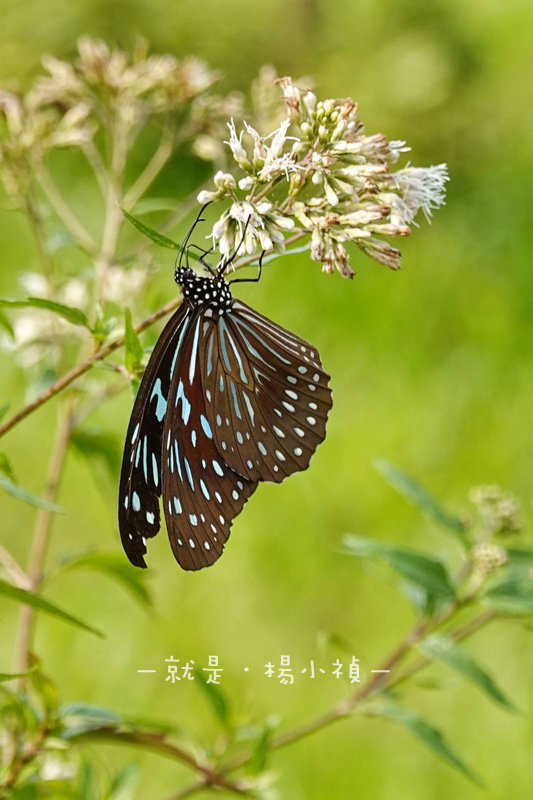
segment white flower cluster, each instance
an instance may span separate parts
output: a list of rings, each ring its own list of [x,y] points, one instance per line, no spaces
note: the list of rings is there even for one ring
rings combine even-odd
[[[0,121],[6,120],[0,131],[0,176],[9,194],[15,198],[25,195],[33,171],[51,149],[62,147],[82,147],[90,142],[98,128],[110,127],[113,116],[121,122],[125,138],[128,131],[136,131],[150,118],[164,113],[166,120],[177,121],[176,112],[187,106],[188,118],[182,121],[190,138],[201,135],[232,113],[238,114],[240,106],[237,98],[207,97],[206,92],[219,77],[218,73],[211,71],[203,61],[195,58],[186,58],[180,61],[170,55],[149,55],[144,44],[138,45],[131,56],[122,50],[112,50],[103,42],[83,37],[78,43],[78,58],[72,63],[48,56],[42,60],[48,74],[37,79],[27,93],[19,95],[8,91],[0,91]]]
[[[232,120],[229,124],[229,146],[236,169],[236,174],[217,172],[214,191],[202,191],[197,199],[202,203],[229,198],[232,203],[212,229],[213,241],[223,255],[238,245],[245,221],[248,220],[244,248],[248,254],[257,249],[283,251],[287,231],[311,235],[311,258],[322,263],[325,272],[339,271],[345,277],[353,277],[346,245],[352,241],[366,254],[393,269],[400,268],[402,254],[382,237],[407,236],[420,210],[429,221],[433,210],[443,205],[448,174],[445,164],[427,168],[407,167],[397,170],[390,169],[409,148],[401,141],[388,141],[383,134],[366,135],[357,114],[358,107],[351,99],[319,101],[314,93],[298,89],[288,77],[276,82],[281,86],[287,110],[285,118],[274,131],[264,136],[247,123],[239,132]]]

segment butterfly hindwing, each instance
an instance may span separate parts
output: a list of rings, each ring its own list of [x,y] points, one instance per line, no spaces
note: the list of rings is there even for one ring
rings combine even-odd
[[[119,496],[119,526],[123,547],[131,563],[140,567],[145,567],[144,555],[146,551],[145,539],[156,535],[160,527],[159,497],[162,490],[161,465],[161,447],[164,422],[173,369],[192,313],[187,305],[182,305],[166,325],[152,353],[139,387],[127,432],[121,472]]]
[[[220,557],[229,535],[232,522],[258,484],[242,476],[229,467],[215,440],[208,407],[212,406],[212,397],[204,384],[203,363],[200,354],[204,351],[207,339],[216,323],[203,310],[195,313],[179,356],[169,395],[163,433],[163,506],[171,546],[176,559],[184,569],[196,570],[210,565]]]
[[[328,373],[324,371],[316,350],[311,344],[270,321],[240,301],[235,301],[229,314],[217,322],[206,335],[202,366],[207,397],[212,399],[208,406],[209,418],[218,448],[229,466],[249,479],[280,482],[289,475],[307,468],[314,451],[324,438],[327,416],[332,404]]]

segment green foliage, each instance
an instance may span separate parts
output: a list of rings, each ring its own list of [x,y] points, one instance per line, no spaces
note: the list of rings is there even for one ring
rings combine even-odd
[[[455,595],[454,589],[449,576],[445,567],[441,562],[417,551],[384,544],[378,541],[348,534],[343,540],[344,552],[348,554],[359,558],[379,560],[383,561],[405,579],[424,590],[428,598],[435,600],[452,600]]]
[[[89,321],[84,313],[80,310],[45,298],[31,297],[22,300],[15,300],[4,298],[0,298],[0,307],[15,308],[23,308],[32,307],[51,311],[64,319],[74,325],[85,327],[89,330],[92,330]]]
[[[0,594],[19,603],[21,603],[58,618],[70,624],[80,628],[100,637],[103,637],[103,633],[95,628],[82,621],[35,593],[14,586],[0,579]]]
[[[230,711],[227,699],[225,695],[218,685],[213,682],[209,682],[207,677],[204,674],[201,669],[195,669],[194,674],[199,687],[206,697],[214,714],[224,728],[227,730],[231,730]]]
[[[130,373],[135,374],[139,371],[144,353],[141,343],[132,323],[132,318],[130,309],[126,307],[125,312],[125,364],[126,368]]]
[[[32,506],[46,510],[55,513],[64,513],[64,509],[54,503],[51,503],[33,494],[27,490],[17,485],[6,473],[0,476],[0,486],[5,492],[19,500]],[[5,468],[6,464],[4,461],[4,473],[6,472]]]
[[[400,494],[410,501],[413,505],[425,513],[440,525],[454,532],[463,540],[465,529],[464,524],[459,517],[453,515],[446,511],[427,491],[419,482],[403,471],[384,459],[376,459],[373,464],[387,482]]]
[[[492,678],[475,660],[468,652],[445,636],[434,634],[423,641],[420,646],[421,651],[430,658],[439,661],[469,680],[488,695],[494,701],[510,711],[516,711],[516,707],[511,703]]]
[[[123,559],[118,553],[99,553],[88,553],[64,559],[61,566],[62,571],[82,569],[87,569],[101,573],[120,583],[144,606],[152,606],[151,596],[146,586],[146,572],[135,568]]]
[[[449,745],[440,731],[415,712],[397,705],[387,704],[370,710],[366,712],[373,716],[385,717],[403,726],[408,730],[425,745],[450,766],[462,773],[475,783],[481,784],[479,779]]]
[[[121,452],[120,445],[116,437],[108,433],[107,431],[87,428],[76,428],[71,435],[70,442],[73,447],[90,462],[96,460],[100,461],[105,465],[109,472],[110,476],[114,479],[120,470],[121,458]]]
[[[162,234],[159,233],[144,223],[134,217],[124,210],[122,211],[127,220],[133,225],[142,233],[154,242],[158,246],[173,250],[180,250],[180,245]]]

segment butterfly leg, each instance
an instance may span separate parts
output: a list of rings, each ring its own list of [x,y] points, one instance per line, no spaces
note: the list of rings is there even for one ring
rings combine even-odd
[[[230,283],[239,282],[259,282],[261,277],[262,271],[262,264],[264,255],[266,251],[263,250],[260,256],[258,263],[258,275],[254,278],[249,278],[234,279],[228,282]]]

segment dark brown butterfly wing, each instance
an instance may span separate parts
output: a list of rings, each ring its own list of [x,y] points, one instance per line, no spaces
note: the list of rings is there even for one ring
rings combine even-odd
[[[205,347],[202,353],[202,371],[208,403],[208,417],[219,452],[232,469],[251,480],[280,482],[289,475],[307,468],[317,447],[324,439],[328,412],[332,405],[331,391],[328,386],[329,376],[323,369],[316,349],[308,342],[275,324],[240,301],[235,301],[230,313],[213,324],[205,336]]]
[[[119,493],[119,525],[122,543],[129,560],[136,566],[145,567],[146,539],[156,535],[160,527],[159,497],[162,491],[161,468],[161,443],[169,390],[179,350],[183,343],[191,317],[190,308],[183,303],[167,323],[154,349],[143,376],[133,408],[127,433],[122,464]]]
[[[231,469],[217,446],[209,414],[200,353],[205,349],[205,338],[216,325],[203,310],[195,314],[176,366],[176,376],[170,389],[163,433],[163,506],[171,546],[176,559],[185,570],[196,570],[211,565],[220,557],[230,533],[231,524],[257,486],[256,481],[252,481]]]

